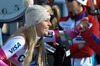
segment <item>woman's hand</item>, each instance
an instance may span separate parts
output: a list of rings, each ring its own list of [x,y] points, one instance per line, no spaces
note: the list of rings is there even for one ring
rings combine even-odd
[[[79,28],[80,32],[84,32],[89,26],[88,18],[87,17],[83,17],[85,18],[82,18],[78,26],[77,27]]]

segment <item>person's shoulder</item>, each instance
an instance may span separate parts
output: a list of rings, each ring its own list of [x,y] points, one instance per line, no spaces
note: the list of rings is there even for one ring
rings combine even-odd
[[[96,17],[90,14],[87,16],[89,20],[97,20]]]
[[[14,42],[19,41],[17,42],[25,43],[26,39],[24,34],[20,33],[22,34],[17,34],[9,38],[9,40]]]
[[[11,45],[16,46],[14,45],[18,46],[22,46],[23,47],[25,45],[26,41],[23,35],[14,35],[10,37],[5,44],[7,45]]]
[[[24,34],[23,33],[15,35],[20,37],[18,38],[23,38],[25,41],[26,38]]]

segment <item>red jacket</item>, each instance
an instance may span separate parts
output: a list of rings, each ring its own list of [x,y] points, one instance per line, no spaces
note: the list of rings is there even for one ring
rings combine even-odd
[[[86,16],[85,17],[88,17],[90,23],[91,22],[93,24],[91,28],[82,33],[81,36],[82,36],[82,38],[84,38],[84,40],[86,41],[86,45],[82,49],[79,49],[79,47],[78,47],[78,43],[76,43],[70,46],[71,56],[75,58],[83,58],[83,57],[89,57],[93,55],[94,51],[93,51],[95,49],[95,51],[98,51],[97,49],[95,49],[96,47],[93,47],[92,42],[88,40],[90,40],[90,36],[92,40],[91,34],[89,37],[88,34],[89,34],[89,31],[88,30],[91,30],[91,33],[93,33],[96,37],[99,37],[99,24],[98,22],[97,19],[95,19],[96,18],[90,15],[89,14]],[[66,22],[71,17],[70,15],[66,17],[64,17],[59,20],[59,23],[63,21],[64,22],[64,21]],[[86,8],[84,8],[84,11],[76,16],[81,15],[81,14],[84,14],[85,12],[87,12],[87,9]],[[87,45],[91,43],[91,46]],[[96,46],[99,44],[96,44]],[[81,18],[79,19],[80,20]],[[87,38],[88,35],[88,38]],[[95,42],[95,41],[94,41]],[[92,46],[92,47],[91,47]],[[92,48],[92,49],[91,48]],[[92,49],[93,49],[93,50]]]

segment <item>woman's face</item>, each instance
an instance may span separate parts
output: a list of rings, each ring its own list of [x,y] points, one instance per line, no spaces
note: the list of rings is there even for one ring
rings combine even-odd
[[[70,14],[70,13],[74,15],[75,14],[77,14],[79,7],[79,5],[76,0],[65,0],[66,2],[67,9],[69,14]]]
[[[48,34],[49,26],[50,28],[51,24],[50,19],[46,19],[48,20],[43,20],[45,21],[38,23],[40,24],[36,24],[37,35],[40,37],[45,35]]]

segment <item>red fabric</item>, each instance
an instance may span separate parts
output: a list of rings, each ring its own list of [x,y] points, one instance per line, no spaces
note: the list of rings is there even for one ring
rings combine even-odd
[[[67,21],[68,20],[70,16],[66,17],[62,17],[58,22],[59,23],[60,22]]]
[[[87,40],[88,42],[86,42],[86,44],[87,46],[85,46],[77,52],[75,54],[72,54],[72,57],[76,58],[89,57],[92,56],[92,54],[94,53],[94,51],[98,52],[98,49],[96,47],[98,47],[98,45],[95,45],[95,47],[94,47],[94,45],[89,46],[87,44],[90,44],[90,43],[93,44],[93,43],[90,41],[91,40],[90,37],[89,38],[84,38],[85,41]],[[88,15],[88,18],[90,23],[91,22],[94,25],[91,28],[92,33],[94,33],[94,34],[96,37],[99,37],[99,24],[98,21],[92,16],[91,15]],[[88,31],[85,31],[86,32],[84,36],[82,35],[83,38],[84,36],[90,36],[88,35],[89,32]],[[71,53],[75,50],[72,50]],[[94,40],[92,39],[95,42]],[[95,50],[93,51],[93,50]],[[83,33],[84,33],[84,32]],[[91,36],[91,35],[90,35]],[[95,48],[96,48],[96,49]]]
[[[86,46],[88,46],[98,54],[100,55],[100,46],[94,39],[93,40],[91,36],[92,32],[98,39],[99,35],[99,23],[98,22],[93,16],[89,15],[88,14],[89,22],[90,22],[94,25],[89,29],[82,33],[81,35],[84,39],[86,42]]]
[[[91,0],[88,0],[87,3],[87,5],[85,6],[93,7],[90,5],[95,5],[96,8],[100,8],[100,0],[96,0],[96,4],[93,3],[91,4]]]
[[[86,41],[86,46],[84,46],[82,49],[79,50],[78,45],[77,44],[75,45],[73,44],[72,46],[70,46],[71,55],[72,55],[72,57],[74,57],[74,58],[83,58],[83,57],[89,57],[93,55],[94,51],[96,51],[100,55],[100,52],[99,52],[100,50],[97,49],[100,49],[100,47],[99,48],[97,48],[98,47],[98,44],[92,39],[91,35],[90,36],[87,35],[90,33],[86,30],[85,32],[82,33],[82,35],[81,35],[84,39]],[[96,37],[99,37],[99,23],[98,23],[97,19],[95,19],[96,18],[90,15],[87,16],[89,20],[89,22],[91,22],[93,25],[90,29],[92,31],[92,33],[94,33],[96,35]],[[69,16],[68,17],[65,17],[59,20],[59,23],[60,21],[67,21],[68,18],[69,18]],[[93,40],[93,41],[90,41],[90,40]],[[84,35],[83,33],[85,33]],[[84,11],[83,11],[82,14]],[[94,46],[95,43],[95,46]],[[94,42],[92,43],[92,42]],[[90,45],[90,44],[92,44]],[[93,50],[95,50],[93,51]],[[88,36],[88,37],[87,36]],[[86,37],[86,38],[85,38]]]
[[[0,48],[0,59],[4,61],[7,59],[6,55],[2,48]]]
[[[100,9],[100,0],[96,0],[96,9]],[[97,18],[100,19],[100,14],[99,15],[98,13]],[[99,20],[99,22],[100,22],[100,21]]]
[[[76,44],[70,45],[70,47],[71,55],[75,54],[78,50],[79,51],[78,43],[74,43]],[[74,51],[73,52],[73,50],[74,50]]]
[[[96,8],[100,8],[100,0],[96,0]]]
[[[17,66],[15,65],[9,61],[7,60],[6,59],[5,63],[10,66]]]
[[[75,57],[75,58],[89,57],[92,56],[93,53],[94,53],[94,51],[97,51],[98,52],[98,49],[96,47],[98,47],[98,45],[95,45],[95,47],[94,47],[94,45],[92,45],[93,43],[92,43],[94,41],[95,42],[94,40],[92,39],[91,34],[90,37],[87,37],[87,36],[89,36],[88,34],[89,34],[90,32],[89,32],[87,30],[85,31],[85,35],[83,31],[82,36],[84,38],[85,42],[87,40],[88,42],[86,42],[86,46],[83,47],[82,49],[77,52],[75,54],[72,54],[72,57]],[[90,29],[92,34],[93,33],[96,37],[99,37],[99,24],[98,21],[92,16],[91,15],[88,15],[88,18],[90,23],[91,22],[93,25]],[[88,44],[91,44],[91,46],[88,45]],[[91,39],[93,40],[93,41],[90,41]],[[84,37],[87,37],[87,38],[84,38]],[[71,51],[71,54],[73,51]],[[93,51],[93,50],[95,50]],[[96,49],[95,48],[96,48]]]
[[[87,1],[87,6],[91,7],[91,5],[90,0]]]
[[[93,40],[91,36],[92,32],[89,28],[86,32],[82,33],[82,35],[85,41],[86,41],[86,45],[93,49],[99,56],[100,54],[100,44],[98,44],[94,39]],[[87,35],[89,36],[84,36]]]
[[[53,46],[56,47],[56,42],[53,42]]]
[[[48,5],[50,5],[54,3],[54,0],[48,0]]]
[[[71,52],[71,56],[74,58],[78,58],[89,57],[93,55],[94,53],[93,49],[92,51],[91,48],[89,46],[85,46],[81,49],[77,50],[78,51],[73,54],[72,55],[72,50]]]
[[[0,66],[8,66],[6,63],[1,60],[0,61]]]
[[[94,35],[98,38],[99,36],[99,23],[97,19],[90,15],[88,15],[89,22],[91,22],[93,24],[91,28],[90,29]]]

